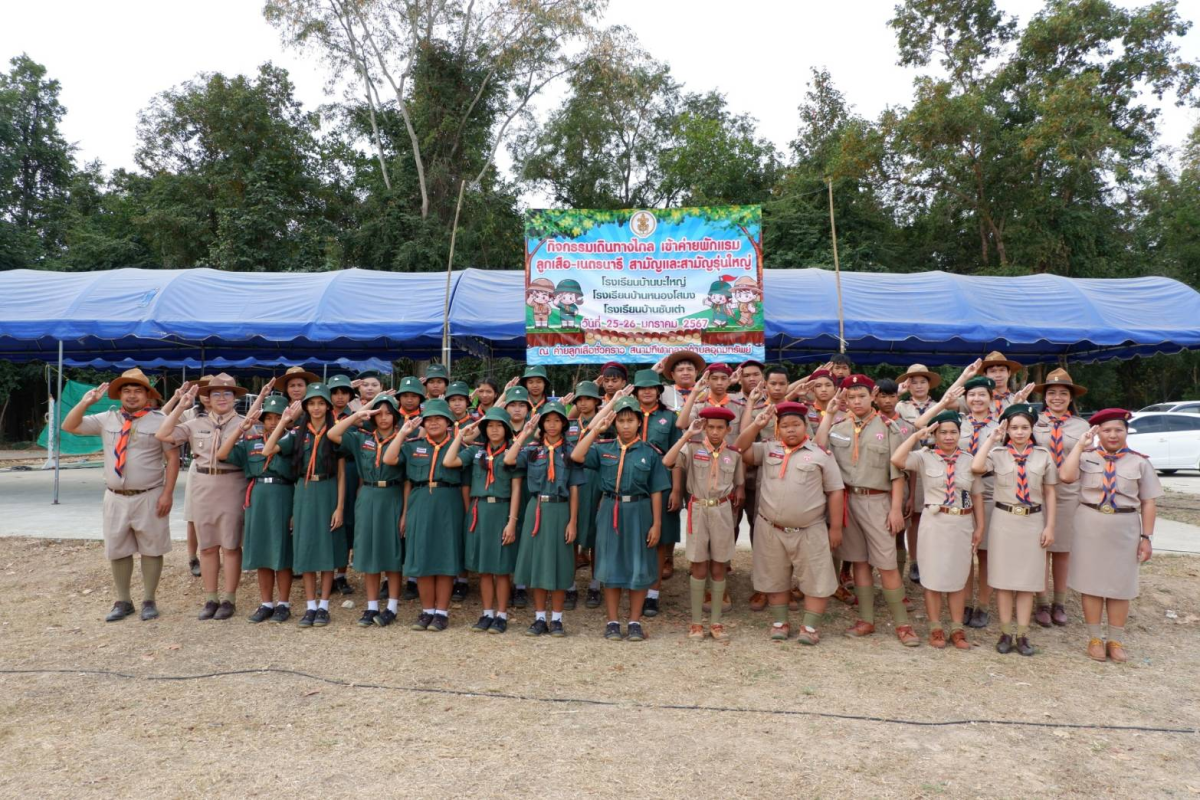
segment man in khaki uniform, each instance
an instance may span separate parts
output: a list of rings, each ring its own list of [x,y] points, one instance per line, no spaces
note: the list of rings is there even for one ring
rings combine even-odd
[[[688,397],[677,419],[677,427],[685,431],[698,413],[706,408],[715,407],[727,408],[736,415],[730,426],[728,441],[733,444],[739,433],[744,401],[737,396],[728,392],[734,372],[726,363],[719,363],[709,366],[697,385],[697,391],[693,391]]]
[[[829,414],[823,418],[816,437],[818,445],[830,448],[842,472],[848,498],[846,530],[839,553],[843,560],[852,563],[859,619],[846,633],[853,638],[874,634],[874,590],[872,567],[879,570],[885,599],[892,614],[897,636],[905,646],[918,646],[920,641],[909,622],[904,603],[904,590],[898,567],[895,535],[904,529],[903,507],[906,476],[889,460],[902,440],[894,426],[883,419],[873,407],[874,382],[865,375],[855,374],[845,379],[841,390],[850,411],[846,419],[833,425]]]
[[[807,407],[799,403],[786,402],[766,408],[740,435],[735,446],[742,450],[746,465],[759,467],[758,504],[754,537],[752,579],[755,590],[767,594],[774,619],[771,639],[783,641],[789,637],[788,602],[794,578],[804,594],[805,616],[797,637],[800,643],[814,645],[820,640],[816,626],[838,584],[831,553],[841,543],[844,494],[842,478],[837,463],[808,437]],[[778,440],[756,441],[761,431],[777,423]]]
[[[162,413],[148,408],[150,400],[162,400],[141,370],[135,368],[124,373],[117,380],[88,391],[62,422],[63,430],[77,435],[102,436],[106,490],[103,503],[103,528],[106,557],[110,560],[118,598],[105,621],[118,621],[132,614],[131,585],[134,553],[140,554],[143,579],[142,620],[158,618],[155,595],[163,564],[163,557],[171,548],[168,519],[180,465],[175,447],[154,438],[164,417]],[[104,412],[85,416],[85,412],[107,392],[109,398],[121,400],[121,406]]]

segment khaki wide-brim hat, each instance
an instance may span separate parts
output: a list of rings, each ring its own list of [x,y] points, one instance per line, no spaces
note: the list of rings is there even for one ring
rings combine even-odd
[[[244,387],[238,386],[234,378],[226,373],[221,373],[212,378],[208,384],[201,386],[198,393],[202,396],[209,396],[213,390],[231,390],[237,398],[246,394],[248,390]]]
[[[1047,388],[1055,386],[1062,386],[1068,388],[1071,392],[1074,398],[1081,397],[1087,393],[1087,388],[1073,383],[1070,375],[1066,370],[1060,368],[1050,372],[1044,383],[1035,385],[1033,392],[1044,395]]]
[[[698,376],[705,370],[706,366],[705,360],[699,354],[689,350],[679,350],[669,355],[665,360],[663,366],[663,376],[669,378],[671,375],[675,366],[682,361],[689,361],[694,364]]]
[[[295,366],[287,369],[278,382],[281,387],[285,387],[290,380],[294,378],[301,378],[305,380],[306,384],[321,382],[320,377],[313,373],[306,370],[300,366]]]
[[[1011,372],[1015,373],[1023,369],[1023,365],[1019,363],[1006,358],[1000,351],[991,351],[984,359],[980,367],[981,373],[986,371],[991,366],[1007,366]]]
[[[147,391],[150,400],[162,400],[161,395],[154,389],[149,380],[139,368],[133,368],[122,373],[120,377],[110,383],[108,389],[108,398],[113,399],[120,399],[120,391],[123,386],[132,384],[144,387]]]
[[[941,384],[941,376],[931,371],[924,365],[918,363],[910,366],[907,371],[896,379],[897,383],[901,383],[913,377],[923,376],[927,378],[931,389],[935,388]]]
[[[203,375],[197,380],[197,384],[202,387],[212,381],[214,377],[213,375]]]

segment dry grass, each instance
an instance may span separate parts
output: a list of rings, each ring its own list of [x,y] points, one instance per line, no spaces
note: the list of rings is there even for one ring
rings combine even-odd
[[[255,589],[244,584],[238,618],[227,623],[195,622],[202,590],[186,572],[182,547],[170,555],[159,599],[165,616],[155,623],[101,621],[111,604],[107,566],[98,543],[5,539],[0,542],[4,603],[0,605],[0,669],[116,670],[134,679],[82,674],[0,674],[0,796],[250,796],[352,794],[595,796],[1091,796],[1102,795],[1191,796],[1200,792],[1200,735],[994,725],[929,727],[762,713],[769,710],[885,716],[928,722],[969,718],[1183,728],[1200,728],[1198,558],[1156,558],[1146,568],[1127,639],[1133,660],[1125,666],[1088,662],[1076,605],[1070,628],[1033,632],[1038,657],[1000,656],[991,649],[996,630],[972,635],[980,646],[968,653],[901,648],[888,630],[868,641],[850,641],[835,634],[851,617],[837,606],[816,650],[768,642],[766,616],[734,611],[730,645],[685,640],[686,576],[681,572],[665,586],[667,613],[647,623],[652,639],[642,645],[604,642],[600,610],[569,611],[567,640],[531,640],[519,634],[533,614],[517,611],[513,628],[503,638],[470,633],[478,600],[452,615],[452,628],[442,635],[407,631],[414,609],[402,606],[401,625],[363,630],[353,624],[361,610],[335,607],[333,625],[323,630],[246,623]],[[281,667],[336,679],[408,689],[361,688],[261,672],[180,682],[145,678]],[[415,688],[604,701],[611,705],[414,692]],[[746,597],[748,554],[739,553],[738,596]],[[761,712],[665,709],[666,704],[756,709]]]

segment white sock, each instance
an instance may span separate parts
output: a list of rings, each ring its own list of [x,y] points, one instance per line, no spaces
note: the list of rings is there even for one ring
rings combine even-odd
[[[275,604],[271,601],[263,601],[262,603],[261,601],[261,606],[269,608],[274,608]]]
[[[276,606],[286,608],[290,608],[290,603],[287,601],[279,601],[276,605]]]
[[[369,611],[379,611],[379,601],[368,601],[367,606]]]
[[[552,612],[551,617],[552,621],[561,622],[562,618],[562,612],[557,612]]]
[[[482,611],[484,616],[488,618],[495,618],[495,613],[493,609],[486,609]]]
[[[423,609],[423,613],[431,616],[435,614],[435,609],[433,608],[429,608],[427,609]]]
[[[589,590],[600,590],[600,583],[596,580],[592,579],[589,584]]]
[[[647,599],[659,599],[659,590],[651,589],[647,591]]]
[[[467,579],[459,577],[455,577],[454,582],[456,584],[466,584],[468,583]]]
[[[545,621],[546,617],[546,611],[535,611],[535,619],[538,620]]]
[[[318,607],[317,601],[313,600],[306,601],[306,606],[307,610],[312,611],[316,611]]]
[[[389,599],[387,602],[387,609],[394,614],[398,609],[398,599]]]
[[[519,584],[514,587],[518,590],[526,590],[528,586],[524,585],[519,585]]]
[[[407,580],[407,584],[415,586],[417,582],[415,578],[408,578]]]
[[[617,620],[609,620],[608,624],[618,624],[619,626],[619,621]]]
[[[335,580],[338,579],[342,579],[346,578],[346,572],[335,572]]]
[[[502,619],[507,620],[508,616],[507,612],[498,612],[496,616],[497,616],[498,619]]]
[[[448,610],[435,610],[435,615],[439,616],[448,617]]]
[[[577,586],[576,582],[573,581],[571,585],[568,590],[569,591],[577,591]]]
[[[324,599],[319,601],[318,606],[319,610],[329,610],[329,600]]]

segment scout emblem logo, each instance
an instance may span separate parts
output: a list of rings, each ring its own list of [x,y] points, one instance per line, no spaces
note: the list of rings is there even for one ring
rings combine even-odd
[[[657,219],[650,211],[638,211],[630,218],[630,228],[634,236],[640,238],[645,238],[651,236],[657,228]]]
[[[885,434],[881,432],[875,434],[878,441],[883,441],[885,437]]]
[[[666,425],[669,421],[664,417],[659,419],[658,424],[662,425]]]
[[[804,455],[803,456],[803,461],[806,462],[810,462],[812,461],[812,457],[810,455],[806,454]]]

